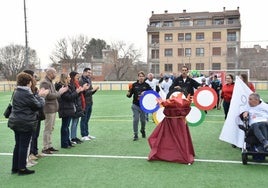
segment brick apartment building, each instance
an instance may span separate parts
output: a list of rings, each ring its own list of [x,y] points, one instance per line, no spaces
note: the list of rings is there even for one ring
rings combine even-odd
[[[241,25],[239,7],[235,10],[226,10],[224,6],[223,11],[217,12],[188,12],[184,9],[182,13],[169,13],[166,11],[162,14],[156,14],[152,12],[147,29],[147,61],[149,65],[149,71],[157,75],[161,73],[176,73],[180,71],[182,66],[185,65],[191,69],[202,70],[218,70],[239,68],[238,65],[238,59],[240,51]]]

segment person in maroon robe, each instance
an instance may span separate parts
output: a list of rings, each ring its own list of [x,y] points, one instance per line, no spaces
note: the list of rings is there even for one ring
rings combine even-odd
[[[186,117],[188,113],[189,113],[191,109],[190,104],[191,104],[190,95],[186,99],[182,99],[182,94],[172,98],[165,101],[159,99],[158,101],[161,105],[165,107],[164,111],[165,117],[158,125],[154,130],[148,139],[151,150],[148,157],[148,161],[157,160],[161,160],[180,163],[187,164],[191,164],[194,162],[194,158],[195,154],[189,129],[186,121]]]

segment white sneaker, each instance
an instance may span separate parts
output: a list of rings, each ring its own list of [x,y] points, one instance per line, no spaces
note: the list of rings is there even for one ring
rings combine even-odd
[[[87,136],[91,139],[95,139],[97,137],[90,135]]]
[[[32,160],[28,160],[26,166],[28,168],[33,166],[37,164],[39,162]]]
[[[74,144],[78,144],[74,141],[71,141],[71,144],[76,145]]]
[[[35,154],[30,154],[29,157],[30,160],[37,160],[39,158],[34,155]]]
[[[83,139],[81,140],[86,141],[90,141],[91,139],[87,136],[85,136],[81,138]]]

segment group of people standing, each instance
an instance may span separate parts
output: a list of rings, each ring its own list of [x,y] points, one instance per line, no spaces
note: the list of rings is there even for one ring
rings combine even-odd
[[[139,120],[141,123],[141,127],[140,131],[143,139],[144,138],[146,137],[145,128],[146,122],[146,118],[147,114],[141,109],[139,101],[140,97],[144,94],[145,91],[149,90],[153,90],[157,91],[157,87],[162,87],[158,85],[166,79],[164,76],[161,80],[153,79],[152,73],[149,73],[147,79],[144,72],[140,71],[139,73],[138,71],[138,76],[137,81],[133,83],[127,92],[126,96],[130,99],[133,95],[132,105],[131,107],[133,114],[133,135],[134,133],[133,141],[137,141],[138,139],[138,126]],[[184,66],[183,65],[181,75],[177,77],[172,80],[170,85],[168,88],[167,98],[172,92],[177,91],[182,91],[186,96],[189,94],[192,96],[194,93],[194,89],[197,89],[201,87],[201,84],[196,81],[190,77],[189,77],[188,73],[189,71],[188,67]]]
[[[8,121],[8,127],[14,131],[15,137],[15,145],[13,153],[13,160],[11,173],[14,174],[25,175],[34,173],[34,170],[30,170],[26,167],[32,166],[38,163],[33,161],[37,159],[44,154],[52,154],[58,150],[52,145],[52,134],[55,124],[57,113],[57,111],[62,121],[61,126],[61,148],[69,149],[76,144],[96,138],[89,134],[89,120],[91,115],[93,102],[92,95],[100,88],[97,86],[92,86],[91,75],[91,68],[85,68],[80,78],[78,72],[73,71],[68,74],[64,73],[60,74],[60,81],[54,84],[53,82],[57,75],[55,68],[47,68],[45,79],[41,81],[39,89],[35,86],[37,82],[34,76],[34,72],[30,70],[25,70],[17,75],[17,85],[12,96],[12,111]],[[43,119],[44,120],[43,143],[42,155],[38,153],[38,138],[40,131],[40,124]],[[81,141],[77,136],[77,128],[80,119]],[[28,164],[30,160],[32,163]]]
[[[210,79],[207,82],[207,79],[203,79],[204,83],[200,83],[193,78],[189,74],[189,70],[187,66],[183,66],[181,70],[181,74],[177,77],[171,78],[167,76],[163,76],[159,79],[154,78],[154,74],[150,73],[146,77],[144,72],[140,71],[136,82],[132,84],[128,91],[126,96],[129,98],[133,97],[132,105],[131,107],[133,114],[133,131],[134,135],[133,139],[134,141],[138,140],[138,124],[140,120],[141,126],[140,132],[142,133],[142,137],[145,137],[145,127],[147,114],[141,110],[140,106],[139,99],[143,94],[147,90],[153,90],[158,92],[162,89],[164,89],[163,85],[170,85],[165,89],[167,96],[166,94],[166,98],[169,98],[173,92],[178,91],[183,92],[186,96],[188,95],[193,96],[196,89],[205,86],[213,88],[217,94],[218,99],[215,108],[219,110],[223,107],[225,119],[227,117],[234,87],[234,78],[232,74],[228,74],[222,79],[226,79],[224,85],[218,78],[217,74],[212,74]],[[241,73],[240,77],[248,86],[254,93],[255,91],[254,85],[250,82],[248,82],[248,78],[247,74]]]

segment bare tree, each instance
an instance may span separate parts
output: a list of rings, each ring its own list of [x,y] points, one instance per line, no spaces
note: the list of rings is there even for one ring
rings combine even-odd
[[[67,39],[65,38],[58,40],[55,49],[50,57],[50,58],[54,64],[57,64],[69,66],[70,71],[77,71],[79,64],[83,63],[83,59],[82,55],[85,50],[85,46],[88,42],[88,38],[84,35],[80,35],[76,37],[70,37]]]
[[[4,76],[7,80],[16,80],[16,75],[20,72],[25,68],[25,50],[26,52],[25,46],[12,44],[7,46],[0,49],[0,57],[1,69]],[[28,68],[34,69],[38,62],[36,51],[31,49],[28,49],[29,54],[28,59],[29,57],[29,63]]]
[[[134,44],[127,45],[123,42],[122,41],[118,41],[111,44],[112,54],[111,52],[111,57],[112,69],[108,75],[106,79],[109,80],[126,80],[126,74],[130,74],[130,72],[132,68],[139,59],[141,57],[141,53],[140,50],[136,50],[134,47]]]

